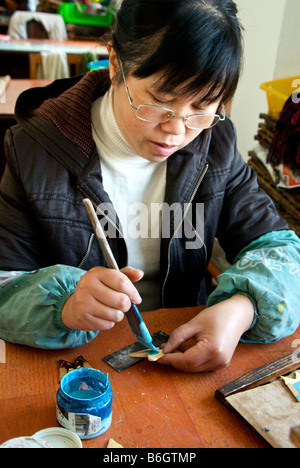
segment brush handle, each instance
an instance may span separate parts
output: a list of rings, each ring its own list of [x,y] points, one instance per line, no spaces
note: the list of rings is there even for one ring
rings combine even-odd
[[[107,263],[107,266],[112,269],[119,270],[119,268],[108,243],[104,233],[100,222],[95,212],[93,205],[89,199],[84,199],[83,201],[96,236],[98,240],[103,254]]]

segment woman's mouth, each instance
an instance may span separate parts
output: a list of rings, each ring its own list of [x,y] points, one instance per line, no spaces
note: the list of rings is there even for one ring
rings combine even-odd
[[[159,143],[151,141],[150,142],[153,147],[155,153],[161,156],[166,157],[170,156],[171,155],[177,150],[177,146],[175,145],[168,145],[163,143]]]

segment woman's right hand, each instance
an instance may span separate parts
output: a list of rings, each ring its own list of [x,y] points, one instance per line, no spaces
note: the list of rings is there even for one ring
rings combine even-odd
[[[61,313],[61,318],[66,327],[83,331],[106,330],[110,329],[124,318],[124,313],[130,309],[132,303],[137,304],[141,304],[141,298],[133,283],[139,281],[143,275],[142,271],[130,267],[126,267],[119,271],[102,267],[95,267],[90,270],[82,277],[78,283],[75,291],[65,304]]]

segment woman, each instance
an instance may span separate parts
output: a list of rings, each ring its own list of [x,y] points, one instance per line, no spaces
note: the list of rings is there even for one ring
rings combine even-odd
[[[300,248],[299,240],[278,215],[270,199],[259,189],[255,176],[237,152],[233,125],[224,113],[224,106],[233,96],[238,82],[241,60],[241,34],[234,2],[225,0],[124,0],[117,15],[115,29],[109,41],[109,71],[93,71],[84,76],[55,82],[46,88],[33,89],[21,94],[16,107],[17,124],[6,135],[7,168],[1,184],[0,266],[3,280],[0,295],[0,337],[6,340],[41,347],[69,347],[83,344],[121,321],[133,301],[141,310],[195,305],[206,301],[204,277],[216,236],[233,266],[220,277],[217,288],[207,301],[207,309],[174,332],[163,350],[167,353],[159,362],[190,372],[216,369],[228,364],[240,339],[245,341],[271,342],[293,332],[299,324],[299,294],[291,294],[299,280]],[[96,206],[121,271],[108,270],[82,203],[82,197],[89,197]],[[178,345],[193,337],[196,344],[184,353],[177,351]]]

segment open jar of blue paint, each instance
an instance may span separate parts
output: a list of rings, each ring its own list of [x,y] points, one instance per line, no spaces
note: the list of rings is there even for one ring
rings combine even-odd
[[[96,437],[104,433],[110,427],[112,418],[112,392],[109,380],[107,375],[98,370],[89,368],[81,368],[69,372],[61,380],[60,387],[57,392],[57,407],[56,414],[58,423],[63,427],[72,431],[78,435],[81,439],[88,439]]]

